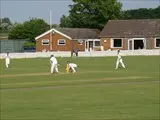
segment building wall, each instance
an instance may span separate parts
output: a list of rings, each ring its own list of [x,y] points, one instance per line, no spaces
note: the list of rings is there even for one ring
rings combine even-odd
[[[71,44],[71,40],[61,35],[56,33],[57,34],[53,34],[52,41],[53,52],[54,51],[70,51],[72,46]],[[61,39],[65,39],[65,43],[66,41],[65,45],[58,45],[58,40]]]
[[[113,48],[109,47],[111,46],[111,38],[101,38],[101,44],[105,45],[104,46],[104,50],[108,50],[111,49],[112,50],[116,50],[117,48]],[[151,37],[153,38],[145,38],[146,40],[146,49],[157,49],[159,48],[155,48],[155,38]],[[123,39],[122,48],[118,48],[119,49],[124,50],[128,50],[128,40],[130,39],[134,39],[132,38],[121,38]],[[104,42],[105,41],[107,42]]]
[[[154,41],[155,43],[154,39],[156,38],[145,38],[146,42],[146,49],[155,49],[155,44]],[[134,39],[132,38],[126,38],[127,43],[128,42],[129,39]],[[127,48],[128,48],[128,44],[127,44]],[[127,49],[126,48],[126,50],[127,50]]]
[[[36,50],[37,52],[41,51],[45,49],[46,51],[50,51],[50,46],[48,45],[42,45],[42,40],[45,39],[50,39],[50,34],[48,34],[36,40]]]
[[[156,38],[146,38],[146,48],[149,49],[155,49],[155,40],[154,39]]]
[[[101,46],[103,43],[104,49],[105,50],[115,50],[120,49],[121,50],[125,50],[126,46],[126,41],[125,41],[123,37],[122,39],[122,48],[111,48],[111,39],[113,38],[101,38]]]
[[[75,48],[79,50],[80,51],[85,51],[85,40],[82,41],[84,42],[80,45],[78,44],[78,40],[72,40],[72,49],[76,49]]]
[[[146,42],[146,49],[154,49],[155,48],[154,45],[154,38],[145,38]],[[125,50],[128,50],[128,40],[132,39],[134,38],[126,38],[124,39],[125,43]]]
[[[102,38],[100,39],[101,45],[105,46],[104,47],[104,50],[106,50],[110,49],[110,38]]]
[[[76,48],[81,51],[84,51],[85,49],[85,42],[83,42],[83,45],[78,45],[78,41],[74,40],[71,40],[57,33],[56,33],[52,34],[52,35],[51,39],[50,38],[50,34],[45,35],[42,37],[36,40],[36,51],[39,52],[44,50],[49,51],[70,51],[74,49],[75,48]],[[52,43],[52,50],[50,46],[51,45],[42,45],[42,40],[44,39],[48,39],[50,44],[51,44],[52,41]],[[58,45],[58,40],[61,39],[65,39],[65,43],[66,41],[65,45]],[[50,40],[53,39],[52,40],[51,42]]]

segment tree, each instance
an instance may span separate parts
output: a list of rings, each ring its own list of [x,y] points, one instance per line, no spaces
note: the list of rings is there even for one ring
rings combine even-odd
[[[19,24],[21,23],[17,24],[14,24],[10,32],[9,33],[8,38],[11,39],[25,39],[23,34],[24,28],[23,24]]]
[[[54,28],[59,28],[59,25],[57,24],[52,24],[51,27]]]
[[[3,33],[8,33],[8,31],[12,28],[12,24],[9,18],[0,18],[0,32]]]
[[[158,7],[154,9],[155,18],[156,18],[160,19],[160,6],[158,6]]]
[[[160,6],[156,8],[148,8],[150,9],[145,8],[135,9],[131,10],[123,11],[123,14],[122,19],[159,19],[160,17]]]
[[[121,17],[121,7],[122,7],[121,3],[117,2],[117,0],[73,0],[74,4],[69,6],[70,8],[69,14],[70,13],[68,17],[62,16],[61,21],[61,25],[63,25],[65,26],[66,24],[72,27],[77,28],[75,27],[82,28],[98,28],[102,29],[107,21],[111,19],[117,19]],[[65,25],[64,23],[65,21]],[[72,24],[69,24],[70,23]]]
[[[47,30],[49,29],[49,25],[42,19],[39,19],[34,18],[30,19],[31,20],[25,22],[22,24],[16,24],[11,30],[9,34],[9,39],[26,39],[34,41],[34,38],[40,34],[41,34]]]
[[[9,18],[5,17],[6,18],[2,18],[2,23],[8,23],[8,25],[12,25],[12,24]]]
[[[68,16],[63,15],[60,20],[60,27],[72,28],[72,23],[70,17]]]

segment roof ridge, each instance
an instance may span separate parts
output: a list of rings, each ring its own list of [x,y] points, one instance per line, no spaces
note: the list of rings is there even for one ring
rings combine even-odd
[[[160,20],[160,19],[118,19],[116,20],[108,20],[111,21],[138,21],[151,20]]]
[[[99,29],[97,28],[70,28],[61,27],[57,28],[53,28],[56,29]]]

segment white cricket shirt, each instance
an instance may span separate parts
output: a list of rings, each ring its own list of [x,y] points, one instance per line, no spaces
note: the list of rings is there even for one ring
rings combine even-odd
[[[58,63],[56,58],[55,57],[51,57],[50,60],[51,64],[57,64]]]

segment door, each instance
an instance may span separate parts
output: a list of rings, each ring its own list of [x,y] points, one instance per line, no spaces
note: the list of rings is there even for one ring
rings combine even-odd
[[[146,49],[146,39],[142,38],[137,38],[133,39],[133,45],[134,43],[133,48],[135,50],[142,49]]]
[[[88,45],[88,41],[85,41],[85,51],[88,51],[89,50]]]
[[[128,41],[128,50],[133,50],[133,40],[131,39],[129,40]]]
[[[93,41],[89,41],[89,51],[92,51],[93,49]]]

